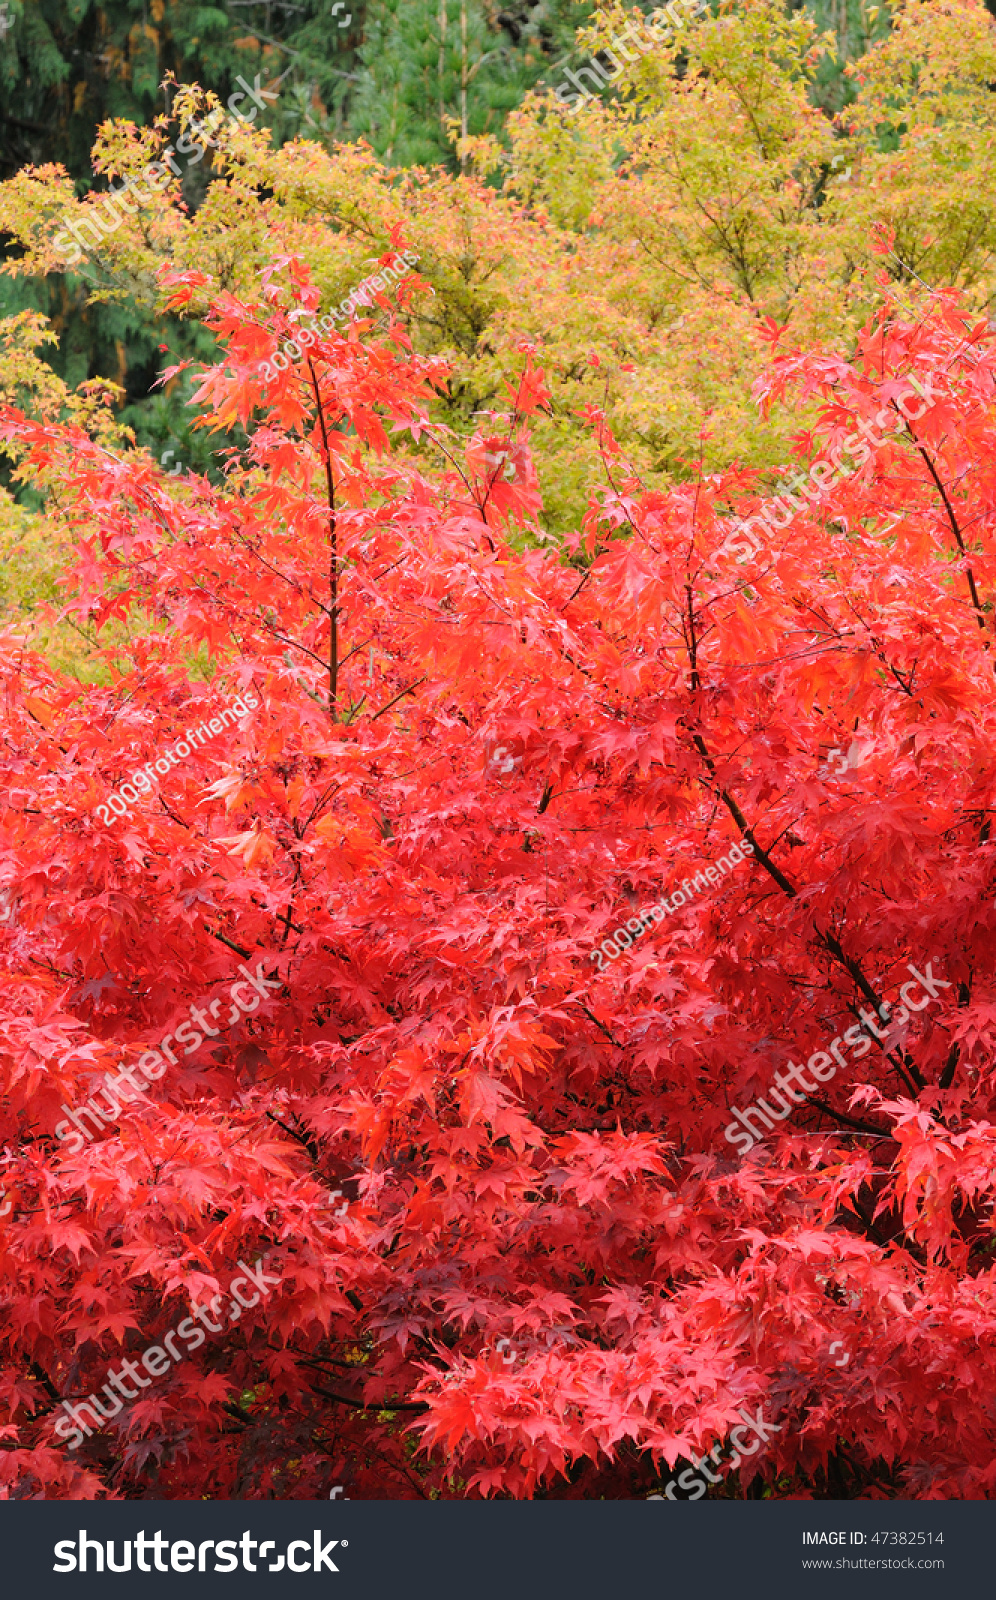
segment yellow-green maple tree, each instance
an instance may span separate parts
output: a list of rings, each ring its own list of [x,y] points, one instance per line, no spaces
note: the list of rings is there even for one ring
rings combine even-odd
[[[990,209],[996,34],[981,0],[900,0],[891,33],[851,67],[858,98],[835,123],[811,103],[810,84],[831,42],[803,12],[788,17],[776,0],[744,0],[689,22],[670,45],[655,44],[620,77],[613,96],[571,112],[547,90],[531,95],[509,121],[510,153],[488,139],[468,140],[469,173],[387,170],[363,144],[326,150],[303,141],[272,150],[268,136],[222,119],[207,198],[194,216],[179,201],[179,183],[107,237],[87,294],[135,300],[149,314],[162,310],[161,267],[201,274],[183,314],[200,318],[216,287],[251,295],[273,254],[302,259],[329,305],[361,281],[400,225],[419,254],[420,287],[408,308],[415,348],[447,357],[454,375],[439,409],[460,431],[501,392],[503,380],[521,367],[523,342],[538,346],[551,383],[551,408],[535,435],[546,526],[554,535],[576,525],[602,472],[581,408],[602,405],[620,445],[646,482],[662,484],[742,460],[762,469],[785,460],[803,413],[783,406],[760,418],[751,394],[772,324],[788,324],[794,342],[845,352],[883,292],[876,236],[894,238],[885,272],[918,295],[921,282],[958,285],[980,306],[991,298],[994,227]],[[0,222],[23,248],[7,273],[56,272],[66,264],[51,242],[67,220],[87,217],[96,195],[79,204],[59,168],[24,170],[0,189]],[[109,176],[134,177],[163,152],[165,127],[107,123],[95,145],[94,167]],[[579,53],[606,45],[635,12],[613,3],[579,39]],[[217,103],[191,88],[178,95],[173,111],[184,123]]]

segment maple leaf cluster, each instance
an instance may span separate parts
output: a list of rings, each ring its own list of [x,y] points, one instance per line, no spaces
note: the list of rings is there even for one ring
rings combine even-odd
[[[993,303],[996,238],[990,204],[996,111],[996,25],[983,0],[901,0],[851,16],[840,38],[817,27],[811,7],[786,8],[782,0],[739,0],[736,6],[675,7],[675,38],[633,58],[605,97],[571,112],[557,96],[559,66],[546,92],[530,94],[503,120],[508,149],[491,134],[460,141],[461,174],[380,162],[368,144],[295,138],[274,149],[260,122],[238,125],[210,93],[190,84],[168,94],[170,114],[147,127],[115,118],[101,124],[91,159],[98,184],[78,199],[73,179],[55,162],[24,168],[0,184],[0,226],[14,241],[3,268],[31,297],[37,277],[58,273],[63,338],[112,351],[108,376],[72,392],[33,346],[58,337],[37,311],[11,317],[0,345],[0,392],[29,409],[33,392],[122,426],[99,398],[145,387],[141,372],[162,338],[174,349],[204,349],[194,330],[165,315],[159,269],[204,268],[184,305],[183,319],[201,317],[219,281],[240,295],[255,295],[260,272],[281,250],[307,260],[326,314],[353,292],[398,225],[417,254],[421,283],[406,305],[416,348],[446,355],[455,375],[445,414],[465,420],[490,407],[524,337],[539,348],[554,405],[533,419],[533,440],[547,532],[568,533],[580,520],[599,454],[578,413],[594,395],[607,406],[617,435],[646,483],[660,485],[743,460],[773,468],[785,462],[800,403],[759,416],[749,393],[767,358],[765,330],[790,324],[801,344],[848,348],[882,298],[875,236],[889,233],[888,270],[894,283],[958,284],[980,309]],[[92,239],[110,187],[136,181],[151,163],[164,168],[169,181],[104,240],[100,254],[70,268],[55,242],[75,227]],[[597,8],[574,49],[572,70],[593,54],[608,64],[613,39],[643,19],[613,0]],[[185,462],[192,453],[176,384],[161,416],[159,396],[140,404],[141,425]],[[215,143],[197,168],[211,203],[188,205],[173,148],[180,129],[195,151],[209,122]],[[837,47],[849,56],[847,103],[836,117],[822,107],[826,71],[838,77]],[[25,555],[0,495],[0,545]],[[124,307],[130,336],[124,344],[105,301]],[[31,570],[47,580],[47,550],[33,555]]]
[[[0,1484],[8,1497],[248,1497],[623,1496],[659,1493],[677,1463],[718,1448],[749,1410],[771,1420],[770,1440],[723,1479],[723,1495],[983,1498],[992,1495],[994,1080],[993,608],[996,429],[993,334],[950,295],[874,318],[848,357],[776,350],[758,394],[764,407],[800,395],[820,418],[796,443],[801,460],[832,447],[924,373],[936,402],[742,560],[720,550],[758,493],[746,468],[659,492],[631,472],[597,406],[587,416],[600,467],[583,527],[556,550],[543,537],[530,429],[550,400],[530,347],[477,429],[464,438],[431,413],[450,376],[443,360],[417,354],[400,324],[333,330],[270,382],[260,367],[319,299],[300,261],[280,259],[250,300],[177,273],[170,294],[210,290],[221,359],[199,376],[201,422],[246,429],[222,486],[167,476],[139,451],[114,452],[81,424],[2,409],[0,439],[57,510],[71,549],[61,579],[65,617],[105,638],[105,683],[85,686],[29,650],[11,628],[0,639],[3,704],[0,1179],[12,1208],[0,1221]],[[764,1093],[775,1063],[810,1052],[929,959],[951,987],[739,1159],[722,1136],[732,1111]],[[265,1256],[279,1288],[70,1454],[53,1424],[122,1355],[146,1347],[247,1262]],[[136,1059],[201,997],[226,992],[240,963],[262,967],[281,990],[203,1045],[86,1147],[68,1153],[53,1128],[122,1061]],[[123,819],[104,827],[94,807],[216,693],[250,687],[262,704],[249,720],[195,750]],[[745,838],[751,857],[599,972],[590,952],[621,920]],[[861,764],[827,774],[827,753],[858,741]]]

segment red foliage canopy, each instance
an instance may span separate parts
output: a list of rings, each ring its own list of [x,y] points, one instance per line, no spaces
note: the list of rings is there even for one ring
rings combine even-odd
[[[0,1291],[0,1480],[10,1496],[325,1496],[628,1495],[658,1491],[674,1463],[725,1438],[745,1405],[778,1422],[778,1433],[715,1493],[972,1498],[993,1494],[993,1040],[993,524],[996,493],[992,335],[942,299],[917,323],[898,310],[868,331],[852,359],[774,355],[765,398],[799,389],[824,400],[818,437],[798,440],[805,457],[892,405],[908,374],[931,375],[935,401],[746,560],[716,553],[757,496],[745,473],[650,493],[630,476],[597,412],[607,480],[568,559],[543,540],[527,423],[546,395],[527,350],[506,406],[464,440],[429,417],[446,370],[413,354],[399,326],[331,334],[268,385],[258,367],[316,298],[293,263],[251,304],[220,297],[214,323],[227,351],[198,394],[207,421],[241,419],[251,440],[223,487],[166,477],[138,452],[117,460],[80,430],[5,411],[1,430],[32,477],[52,486],[77,542],[67,612],[105,631],[109,686],[83,689],[5,635],[0,662],[6,716],[0,880],[10,888],[3,934]],[[723,1131],[788,1061],[806,1059],[927,964],[950,986],[740,1158]],[[262,1256],[279,1286],[71,1450],[53,1431],[64,1400],[79,1401]],[[259,962],[283,987],[179,1063],[75,1154],[53,1131],[71,1109]],[[261,707],[170,769],[126,818],[104,826],[94,808],[225,697],[246,690]],[[743,837],[755,854],[596,970],[592,946]]]

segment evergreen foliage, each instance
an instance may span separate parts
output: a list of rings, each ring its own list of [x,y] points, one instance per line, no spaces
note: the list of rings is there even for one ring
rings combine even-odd
[[[393,166],[446,165],[452,160],[453,136],[502,135],[505,118],[549,69],[557,52],[571,48],[575,28],[589,8],[559,0],[542,0],[496,16],[482,0],[372,0],[360,54],[362,65],[350,115],[351,133],[367,138],[380,157]]]

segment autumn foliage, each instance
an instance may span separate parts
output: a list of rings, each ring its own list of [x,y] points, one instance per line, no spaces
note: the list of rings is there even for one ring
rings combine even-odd
[[[993,335],[952,296],[886,304],[848,355],[775,347],[756,400],[812,404],[820,421],[795,443],[803,460],[836,444],[928,371],[937,403],[746,560],[716,553],[764,492],[744,467],[661,491],[642,484],[594,403],[583,416],[599,466],[583,527],[556,548],[545,538],[530,433],[550,412],[544,373],[527,345],[492,410],[462,437],[432,413],[447,364],[414,351],[401,321],[332,333],[270,384],[259,365],[319,302],[304,266],[273,260],[255,299],[219,291],[192,271],[168,277],[171,298],[208,293],[223,355],[199,380],[203,424],[246,429],[223,486],[164,476],[141,451],[114,452],[85,426],[5,408],[0,427],[25,479],[47,489],[73,550],[62,579],[67,617],[107,635],[107,685],[82,690],[8,632],[2,640],[2,1043],[1,1180],[13,1205],[0,1230],[0,1479],[8,1496],[292,1497],[553,1496],[658,1494],[673,1464],[724,1439],[745,1404],[778,1421],[779,1434],[715,1492],[732,1496],[977,1497],[992,1496],[994,1082],[993,610],[996,429]],[[927,961],[953,987],[741,1162],[722,1136],[732,1108],[763,1094],[777,1064],[805,1057]],[[284,987],[75,1155],[52,1136],[57,1120],[245,963],[260,962]],[[85,1397],[119,1356],[142,1349],[264,1251],[281,1287],[72,1452],[53,1434],[63,1399]],[[128,819],[104,827],[93,809],[218,693],[252,687],[262,707],[176,768]],[[754,859],[598,973],[593,945],[746,832]],[[861,764],[827,775],[827,752],[858,740]]]

